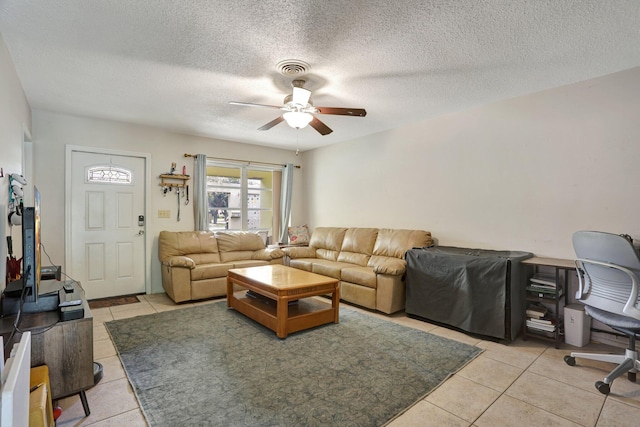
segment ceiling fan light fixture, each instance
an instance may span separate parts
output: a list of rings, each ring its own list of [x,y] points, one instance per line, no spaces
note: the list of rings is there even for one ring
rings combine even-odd
[[[304,128],[313,120],[313,116],[309,113],[301,112],[291,111],[283,114],[283,117],[289,126],[298,129]]]

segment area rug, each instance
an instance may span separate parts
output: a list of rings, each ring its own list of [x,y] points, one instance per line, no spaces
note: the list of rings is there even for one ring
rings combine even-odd
[[[479,348],[400,325],[343,307],[340,308],[340,323],[327,325],[289,335],[286,339],[278,339],[274,333],[227,306],[224,302],[209,304],[105,323],[149,426],[204,425],[225,426],[382,426],[428,394],[449,376],[465,365],[481,352]]]
[[[139,299],[134,295],[128,295],[124,296],[119,296],[111,297],[96,299],[88,301],[89,305],[91,309],[100,308],[110,307],[115,306],[136,303],[140,303]]]

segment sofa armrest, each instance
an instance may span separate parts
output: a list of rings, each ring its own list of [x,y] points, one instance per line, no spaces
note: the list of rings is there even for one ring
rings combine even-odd
[[[165,259],[161,266],[162,276],[162,284],[168,296],[176,303],[192,300],[191,285],[191,270],[195,268],[195,263],[193,259],[185,256],[176,256]]]
[[[381,257],[376,260],[373,266],[374,272],[377,274],[381,274],[394,275],[398,276],[404,274],[406,270],[406,261],[400,259],[388,257]]]
[[[175,256],[169,258],[162,263],[165,265],[171,267],[183,267],[191,269],[195,268],[196,265],[194,259],[184,256]]]
[[[302,247],[287,247],[282,249],[291,259],[302,258],[316,258],[316,249],[313,247],[306,246]]]
[[[251,259],[268,261],[284,257],[285,253],[279,248],[264,248],[266,249],[261,249],[254,252]]]

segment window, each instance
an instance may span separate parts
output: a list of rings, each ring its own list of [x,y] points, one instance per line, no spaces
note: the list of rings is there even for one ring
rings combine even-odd
[[[132,184],[132,172],[126,169],[109,165],[103,166],[95,166],[87,169],[87,182],[98,183]]]
[[[269,236],[273,236],[274,224],[274,175],[280,176],[281,172],[279,169],[267,168],[260,168],[252,166],[239,166],[217,163],[207,163],[208,224],[210,230],[240,230],[261,232]]]

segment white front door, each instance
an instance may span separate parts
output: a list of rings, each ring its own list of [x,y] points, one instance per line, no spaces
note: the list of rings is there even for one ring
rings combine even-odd
[[[68,275],[81,283],[88,299],[100,298],[145,292],[145,193],[146,161],[144,157],[76,151],[71,151],[70,201],[70,234],[67,264]]]

